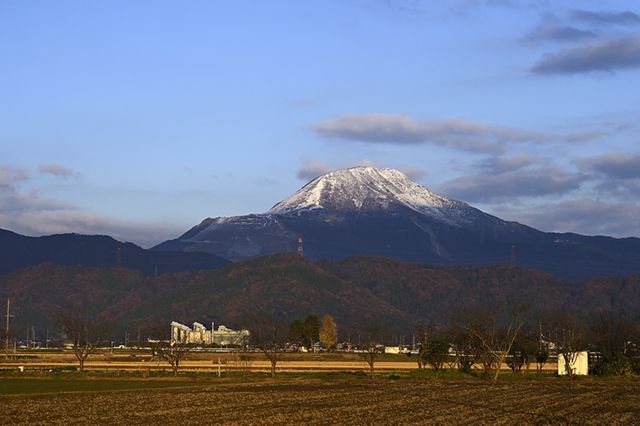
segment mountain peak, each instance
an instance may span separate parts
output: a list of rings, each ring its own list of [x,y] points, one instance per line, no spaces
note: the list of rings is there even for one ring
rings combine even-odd
[[[266,213],[273,214],[299,214],[306,211],[321,209],[328,212],[388,210],[392,208],[401,206],[429,216],[439,216],[444,219],[448,216],[446,211],[469,208],[466,204],[434,193],[411,179],[401,172],[390,168],[362,167],[354,167],[328,173],[311,181],[291,196],[275,205]]]

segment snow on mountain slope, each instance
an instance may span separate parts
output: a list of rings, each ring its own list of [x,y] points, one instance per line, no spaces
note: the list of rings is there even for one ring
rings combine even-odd
[[[403,206],[420,213],[435,217],[449,222],[459,220],[472,208],[465,203],[435,194],[397,170],[386,168],[357,167],[325,174],[310,182],[288,198],[275,205],[266,214],[290,215],[316,209],[322,209],[328,212],[341,211],[385,210],[393,206]]]

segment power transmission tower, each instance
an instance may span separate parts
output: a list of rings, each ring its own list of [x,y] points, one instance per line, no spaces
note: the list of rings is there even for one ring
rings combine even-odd
[[[116,251],[116,267],[122,267],[123,261],[123,252],[121,247],[118,247]]]
[[[301,234],[298,238],[297,252],[300,257],[302,257],[304,256],[303,251],[303,239]]]

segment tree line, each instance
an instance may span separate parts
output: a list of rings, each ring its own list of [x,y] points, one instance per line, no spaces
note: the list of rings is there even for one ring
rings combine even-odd
[[[475,306],[459,310],[441,322],[420,322],[414,329],[417,366],[419,370],[428,367],[437,375],[446,368],[469,373],[479,368],[483,377],[493,381],[498,379],[502,366],[506,365],[515,373],[523,372],[534,366],[540,373],[552,354],[563,358],[567,366],[573,365],[577,352],[590,351],[590,373],[597,375],[617,375],[640,374],[640,326],[628,316],[608,311],[585,314],[562,312],[532,314],[526,307],[502,305],[489,308]],[[276,316],[260,311],[254,311],[246,314],[244,325],[250,332],[251,345],[264,354],[271,364],[271,374],[275,376],[277,364],[285,351],[303,347],[314,352],[319,345],[328,350],[334,350],[338,342],[338,327],[333,317],[327,313],[321,320],[314,314],[288,322]],[[60,309],[55,320],[61,327],[82,371],[86,360],[100,346],[108,332],[108,323],[99,315],[91,315],[78,306],[68,309]],[[386,341],[384,323],[365,322],[361,327],[355,351],[368,365],[370,378],[375,378],[375,364],[383,352]],[[169,362],[175,373],[189,351],[189,345],[159,341],[154,346],[154,355]],[[571,376],[573,371],[569,368],[566,372]]]

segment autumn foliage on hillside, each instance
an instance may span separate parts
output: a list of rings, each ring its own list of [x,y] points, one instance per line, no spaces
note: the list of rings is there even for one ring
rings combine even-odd
[[[334,318],[343,337],[372,323],[383,324],[389,332],[409,333],[422,321],[443,322],[454,312],[469,306],[511,305],[520,304],[537,311],[609,311],[623,313],[635,320],[640,319],[636,308],[640,303],[640,276],[593,279],[576,285],[541,271],[508,266],[476,267],[432,267],[376,257],[359,257],[336,261],[313,262],[292,254],[279,254],[238,263],[222,269],[179,273],[150,277],[131,269],[64,266],[47,263],[17,271],[0,277],[0,298],[12,298],[14,326],[18,329],[30,326],[51,327],[54,312],[70,304],[86,304],[109,319],[114,333],[141,328],[159,333],[167,329],[171,320],[187,323],[194,321],[239,326],[246,313],[257,309],[288,321],[314,313],[320,315],[329,314]]]

